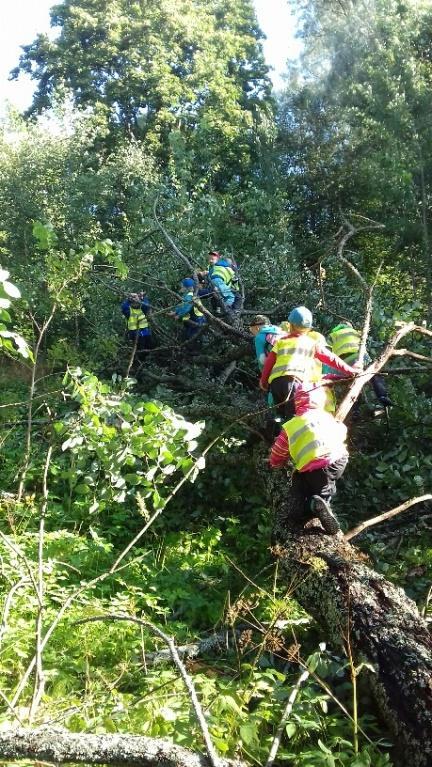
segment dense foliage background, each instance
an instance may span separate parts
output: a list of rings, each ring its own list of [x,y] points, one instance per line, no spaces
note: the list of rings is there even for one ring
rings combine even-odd
[[[261,417],[250,413],[261,403],[248,319],[258,310],[281,322],[294,304],[308,304],[324,334],[342,317],[362,325],[365,301],[358,281],[336,256],[338,232],[346,219],[359,228],[378,222],[380,229],[362,229],[351,241],[345,254],[370,284],[376,278],[370,349],[376,355],[398,321],[431,319],[431,7],[413,0],[305,0],[300,5],[301,60],[288,65],[285,91],[273,94],[251,0],[162,0],[157,3],[93,0],[65,0],[52,8],[53,41],[42,35],[24,49],[19,69],[33,74],[36,89],[29,115],[8,117],[0,134],[0,341],[2,353],[0,419],[0,547],[4,614],[0,626],[1,722],[56,722],[71,729],[167,736],[194,749],[202,745],[178,673],[167,663],[151,662],[160,640],[131,623],[75,624],[83,618],[118,612],[145,617],[185,644],[227,627],[239,626],[238,642],[220,654],[189,661],[188,667],[204,705],[217,749],[252,764],[265,764],[273,735],[293,686],[305,665],[313,672],[297,698],[278,756],[281,763],[359,767],[391,764],[391,744],[375,710],[362,670],[358,692],[362,732],[358,750],[351,731],[352,691],[349,664],[339,647],[326,646],[326,638],[279,582],[268,552],[271,522],[263,489],[256,479],[256,454],[265,453]],[[390,367],[388,382],[393,405],[389,422],[373,418],[374,402],[367,392],[359,420],[350,424],[350,462],[336,508],[346,528],[431,488],[432,391],[426,366],[409,358]],[[178,301],[178,282],[188,271],[156,225],[154,205],[167,230],[194,266],[204,267],[210,247],[237,258],[246,296],[241,328],[229,331],[211,323],[197,351],[179,341],[179,330],[166,310]],[[361,538],[377,569],[404,587],[427,615],[432,561],[430,518],[425,508]],[[119,306],[125,292],[144,288],[153,304],[152,328],[156,346],[135,378],[125,378],[131,358]],[[430,356],[427,342],[407,339],[409,351]],[[35,636],[44,661],[34,667]]]

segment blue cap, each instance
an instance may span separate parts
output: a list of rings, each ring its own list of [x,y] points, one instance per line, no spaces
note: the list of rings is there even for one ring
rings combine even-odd
[[[193,288],[195,284],[193,279],[191,278],[184,278],[181,283],[183,287],[192,288]]]
[[[310,310],[303,306],[293,308],[288,317],[288,321],[292,324],[304,328],[312,328],[313,320],[312,314]]]

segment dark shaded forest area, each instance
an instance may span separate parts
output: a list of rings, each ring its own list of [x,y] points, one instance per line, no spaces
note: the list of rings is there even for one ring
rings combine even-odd
[[[273,92],[252,0],[63,0],[50,11],[55,36],[40,35],[24,49],[13,78],[29,72],[35,83],[33,103],[26,115],[9,114],[0,134],[0,562],[2,578],[0,620],[0,759],[11,762],[197,766],[292,764],[296,767],[429,767],[432,763],[432,659],[429,626],[432,612],[432,390],[431,386],[432,6],[413,0],[303,0],[294,4],[303,50],[299,61],[288,61],[283,92]],[[354,379],[335,386],[339,419],[346,422],[350,458],[333,504],[345,535],[327,536],[316,521],[305,528],[296,521],[299,500],[291,486],[291,469],[272,472],[268,464],[274,409],[260,389],[251,323],[257,313],[280,325],[295,306],[307,306],[321,335],[347,320],[360,332],[372,361]],[[172,314],[182,301],[181,281],[205,271],[214,250],[238,266],[238,303],[233,313],[216,297],[192,298],[203,319],[195,336]],[[121,305],[132,292],[146,295],[151,341],[144,350],[128,338]],[[392,406],[379,407],[368,381],[379,370]]]

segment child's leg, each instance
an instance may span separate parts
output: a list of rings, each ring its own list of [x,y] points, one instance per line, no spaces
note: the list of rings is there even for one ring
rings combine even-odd
[[[296,389],[298,386],[297,382],[290,376],[282,376],[273,380],[270,385],[270,389],[274,402],[277,406],[277,414],[282,416],[286,420],[292,418],[295,414],[294,397]]]
[[[346,455],[326,467],[309,472],[304,472],[305,479],[309,494],[308,501],[312,516],[317,516],[320,520],[325,532],[332,535],[336,534],[341,529],[337,518],[332,511],[330,504],[332,498],[336,493],[336,482],[342,475],[348,462],[348,456]]]
[[[311,516],[309,505],[310,500],[308,487],[303,474],[294,470],[292,477],[291,492],[295,502],[292,509],[291,519],[301,524],[305,523]]]
[[[336,496],[336,482],[340,479],[344,472],[348,462],[348,455],[344,455],[322,470],[324,473],[326,480],[322,487],[320,492],[316,493],[325,499],[329,503],[335,494]]]

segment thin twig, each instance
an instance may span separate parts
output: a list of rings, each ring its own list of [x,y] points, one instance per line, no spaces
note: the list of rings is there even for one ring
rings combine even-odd
[[[0,538],[6,546],[10,548],[17,557],[22,560],[27,571],[29,575],[29,578],[35,590],[36,594],[38,594],[38,589],[37,585],[32,569],[28,560],[25,555],[15,543],[11,542],[7,536],[0,530]]]
[[[196,274],[195,268],[192,264],[188,257],[183,254],[165,228],[162,224],[158,217],[157,213],[157,209],[159,198],[156,198],[154,204],[153,209],[153,213],[155,221],[158,227],[162,233],[168,243],[174,251],[179,258],[183,260],[183,261],[191,272]]]
[[[22,720],[17,713],[15,708],[2,691],[0,688],[0,698],[3,700],[7,707],[19,723],[19,724],[23,725],[24,724]]]
[[[35,385],[38,357],[41,345],[47,331],[55,315],[58,306],[57,302],[54,302],[49,315],[40,328],[36,323],[39,333],[33,353],[33,363],[29,393],[28,404],[28,414],[24,456],[17,496],[18,503],[21,501],[23,493],[30,460],[32,432],[33,403],[34,399]]]
[[[284,710],[274,738],[271,747],[266,763],[265,767],[272,767],[275,761],[280,745],[283,733],[287,722],[292,712],[293,707],[297,697],[303,684],[308,680],[310,673],[308,670],[304,670],[299,677],[288,699],[287,704]]]
[[[175,487],[166,500],[163,507],[157,510],[125,548],[121,552],[109,570],[103,573],[84,584],[67,598],[59,610],[45,634],[41,642],[40,651],[43,652],[46,645],[59,624],[65,613],[72,603],[83,593],[130,564],[124,565],[120,567],[121,562],[125,559],[129,552],[143,536],[184,484],[193,474],[196,470],[196,464],[194,463]],[[29,678],[34,668],[36,661],[36,656],[33,656],[18,686],[11,704],[15,706],[27,684]],[[202,458],[219,439],[221,435],[214,439],[202,454]],[[4,537],[0,530],[0,537]]]
[[[392,351],[392,356],[407,356],[419,361],[423,361],[432,364],[432,358],[406,349],[396,349]]]
[[[359,736],[358,713],[357,680],[358,671],[355,665],[352,649],[351,638],[351,613],[350,590],[348,585],[348,604],[347,627],[346,637],[343,637],[345,646],[345,650],[348,658],[352,688],[352,696],[353,712],[352,716],[353,732],[353,747],[355,755],[357,756],[359,749]]]
[[[134,340],[133,346],[129,360],[128,365],[125,376],[127,378],[129,377],[132,366],[133,365],[137,349],[139,336],[139,332],[137,329],[136,334]]]
[[[393,517],[417,504],[432,500],[432,494],[426,494],[409,500],[399,506],[378,516],[365,521],[350,530],[344,535],[344,539],[348,541],[360,534],[363,531],[381,522]]]
[[[53,448],[51,444],[48,449],[44,468],[43,479],[43,499],[41,508],[39,528],[38,551],[38,600],[39,604],[36,622],[36,650],[35,661],[36,669],[34,687],[32,701],[29,714],[29,723],[32,724],[34,716],[36,712],[43,694],[45,685],[45,678],[43,670],[43,652],[42,645],[43,635],[44,591],[43,560],[44,537],[45,529],[45,522],[48,500],[48,473],[52,455]]]
[[[372,284],[367,289],[367,298],[365,316],[359,349],[358,360],[363,367],[363,364],[366,352],[366,347],[370,329],[373,306],[373,293],[381,271],[384,262],[381,261]]]

